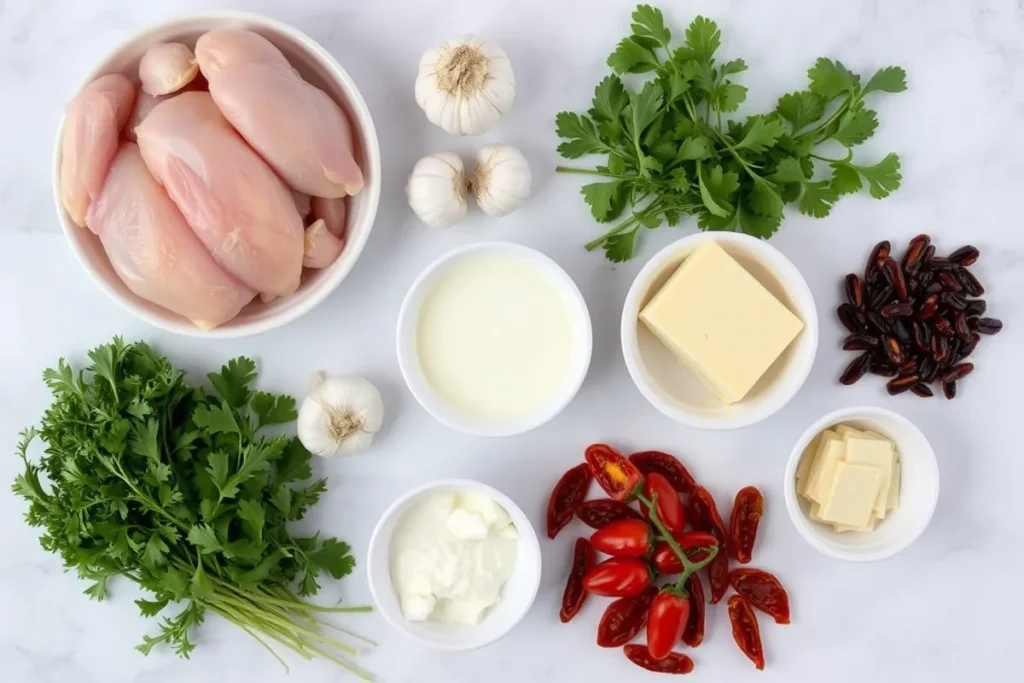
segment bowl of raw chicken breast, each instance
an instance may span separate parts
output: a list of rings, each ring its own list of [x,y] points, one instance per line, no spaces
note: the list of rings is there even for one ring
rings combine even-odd
[[[117,302],[147,322],[175,333],[209,337],[238,337],[262,332],[288,323],[320,304],[351,271],[369,236],[377,210],[381,178],[378,140],[369,111],[353,80],[324,48],[295,28],[257,15],[227,11],[183,17],[153,26],[121,44],[91,72],[66,109],[55,151],[54,184],[59,216],[74,253],[99,286]]]

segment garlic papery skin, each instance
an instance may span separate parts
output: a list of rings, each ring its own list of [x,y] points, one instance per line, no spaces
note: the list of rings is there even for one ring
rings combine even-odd
[[[530,193],[532,179],[529,165],[524,155],[515,147],[497,144],[483,147],[477,155],[477,164],[470,182],[471,188],[476,197],[477,204],[484,213],[498,217],[506,215],[519,208],[528,197]]]
[[[447,227],[453,225],[465,216],[467,209],[467,184],[462,160],[456,155],[451,153],[442,153],[424,157],[415,166],[411,174],[406,188],[409,204],[413,211],[424,223],[433,227]]]
[[[194,52],[182,43],[156,43],[147,49],[139,64],[139,76],[143,91],[154,96],[166,95],[177,91],[189,84],[199,74],[199,67]]]
[[[477,135],[491,129],[511,107],[515,93],[515,80],[511,65],[505,52],[494,43],[468,34],[446,42],[426,52],[421,59],[415,86],[415,99],[431,122],[454,135]]]
[[[322,457],[332,457],[359,453],[370,446],[383,421],[383,403],[378,389],[366,379],[352,376],[328,376],[321,372],[313,375],[310,381],[311,391],[300,407],[297,424],[298,437],[308,451]]]

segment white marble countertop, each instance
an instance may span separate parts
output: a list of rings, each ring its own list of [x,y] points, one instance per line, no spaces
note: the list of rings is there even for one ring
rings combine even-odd
[[[381,386],[388,412],[385,430],[371,453],[319,466],[331,488],[309,522],[352,543],[361,560],[379,513],[406,488],[442,476],[472,477],[499,486],[540,524],[551,483],[595,441],[676,451],[723,502],[744,484],[759,485],[768,500],[755,563],[777,573],[791,592],[795,622],[784,628],[761,621],[769,668],[758,674],[734,647],[724,607],[711,609],[707,641],[694,655],[700,680],[787,681],[1009,680],[1019,663],[1024,605],[1019,579],[1024,553],[1023,462],[1017,442],[1024,371],[1024,232],[1019,215],[1024,183],[1024,7],[1019,0],[660,2],[677,32],[699,11],[720,21],[726,54],[744,57],[752,68],[740,79],[751,88],[747,111],[771,106],[778,94],[803,87],[805,69],[820,55],[834,56],[862,73],[893,62],[907,67],[910,91],[878,101],[880,131],[862,150],[868,158],[895,149],[903,159],[904,187],[885,202],[862,196],[844,198],[826,221],[790,213],[773,243],[799,266],[816,294],[823,324],[820,353],[806,387],[787,408],[760,426],[729,433],[702,433],[676,425],[650,407],[630,383],[618,346],[619,307],[633,276],[658,247],[694,229],[693,222],[645,235],[637,259],[616,267],[580,246],[598,232],[578,194],[579,179],[555,176],[554,112],[585,109],[611,48],[627,32],[632,0],[520,0],[516,2],[427,0],[153,0],[0,0],[0,205],[4,217],[0,236],[0,419],[0,609],[0,680],[11,683],[211,683],[343,680],[332,665],[293,661],[292,679],[245,634],[212,617],[196,635],[200,644],[189,663],[164,650],[145,658],[131,648],[156,624],[138,617],[131,585],[115,581],[111,601],[94,603],[21,520],[24,504],[7,489],[18,468],[13,451],[17,430],[36,421],[49,401],[39,373],[61,356],[81,362],[85,351],[117,334],[146,339],[184,366],[208,369],[239,353],[259,358],[263,386],[300,394],[311,369],[363,373]],[[116,43],[153,20],[226,4],[293,22],[331,50],[358,82],[377,122],[386,176],[380,211],[369,246],[348,281],[317,310],[283,329],[248,339],[208,342],[169,336],[130,317],[91,283],[64,243],[51,201],[51,147],[62,107],[88,68]],[[594,361],[580,395],[559,418],[527,436],[485,441],[455,433],[433,422],[402,384],[392,342],[399,303],[412,280],[427,263],[453,246],[483,239],[513,239],[544,250],[574,276],[590,305],[595,331]],[[835,379],[848,358],[838,347],[842,334],[832,317],[842,274],[859,265],[877,239],[904,241],[921,230],[934,234],[942,250],[973,242],[985,253],[976,270],[988,287],[991,313],[1007,321],[1007,332],[982,346],[974,373],[955,402],[888,397],[877,381],[842,390]],[[827,559],[802,541],[788,519],[782,498],[783,466],[793,443],[806,426],[829,410],[855,404],[878,404],[898,410],[919,424],[935,445],[942,477],[942,493],[932,525],[913,547],[882,564],[854,565]],[[543,544],[544,578],[535,607],[515,632],[493,647],[462,654],[435,653],[398,638],[377,615],[348,620],[382,644],[361,662],[387,682],[659,680],[593,644],[600,600],[566,627],[556,618],[573,534]],[[535,169],[535,193],[525,209],[499,222],[474,213],[459,228],[427,230],[406,210],[403,181],[416,158],[431,151],[467,151],[494,140],[523,148]],[[515,109],[483,139],[453,139],[430,125],[412,100],[412,82],[421,50],[448,37],[470,31],[490,36],[507,49],[517,74]],[[325,593],[359,603],[370,599],[365,576],[359,571]]]

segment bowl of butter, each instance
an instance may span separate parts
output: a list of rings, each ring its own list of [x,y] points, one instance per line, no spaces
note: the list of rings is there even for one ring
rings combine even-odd
[[[441,650],[468,650],[486,646],[510,632],[526,615],[533,603],[540,585],[541,561],[539,541],[526,515],[510,498],[490,486],[470,480],[447,480],[421,485],[400,497],[386,511],[372,534],[367,561],[370,590],[379,612],[391,626],[425,644]]]
[[[876,407],[856,407],[839,410],[821,418],[804,433],[794,448],[787,466],[784,485],[785,500],[791,518],[801,536],[819,551],[836,558],[851,561],[873,561],[887,558],[906,548],[922,534],[932,518],[939,495],[939,472],[934,451],[923,433],[907,419],[891,411]]]
[[[781,409],[797,393],[811,371],[818,345],[818,323],[814,299],[804,277],[784,255],[764,241],[737,233],[703,233],[679,239],[655,255],[635,278],[625,302],[621,322],[621,342],[626,364],[634,383],[649,402],[667,416],[691,427],[720,430],[741,428],[762,421]]]

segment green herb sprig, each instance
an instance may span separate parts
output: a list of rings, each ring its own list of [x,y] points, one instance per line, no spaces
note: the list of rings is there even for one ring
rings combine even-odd
[[[144,343],[126,344],[118,338],[89,352],[90,366],[78,372],[62,359],[43,376],[55,399],[37,429],[25,430],[17,449],[25,467],[14,483],[13,492],[31,502],[25,520],[42,531],[40,544],[91,583],[84,593],[97,600],[106,598],[110,579],[125,576],[154,595],[135,601],[144,617],[158,616],[173,603],[185,606],[161,621],[157,636],[146,636],[138,649],[145,654],[165,643],[186,659],[196,646],[190,634],[212,612],[239,626],[277,657],[273,645],[283,646],[306,658],[321,655],[365,678],[369,677],[346,657],[357,649],[321,632],[326,613],[363,612],[370,608],[320,607],[299,599],[316,593],[323,573],[337,579],[349,574],[355,565],[348,545],[333,538],[291,535],[287,524],[300,520],[326,489],[325,479],[312,480],[311,455],[294,436],[265,433],[266,428],[293,422],[297,416],[295,399],[251,389],[256,373],[252,359],[236,358],[208,377],[214,391],[190,385],[182,372]],[[27,450],[36,436],[46,443],[45,453],[37,465],[29,460]]]
[[[783,95],[772,113],[753,115],[740,122],[723,116],[737,111],[748,91],[731,77],[748,70],[743,59],[720,62],[716,59],[722,33],[714,22],[698,15],[686,30],[683,45],[675,48],[661,11],[642,4],[632,14],[632,35],[622,40],[606,62],[615,71],[596,87],[591,109],[585,114],[562,112],[556,115],[557,134],[564,139],[557,151],[570,160],[589,154],[605,154],[608,160],[595,168],[557,167],[558,172],[598,176],[603,180],[583,186],[582,193],[595,219],[605,224],[626,217],[585,248],[603,248],[608,259],[618,263],[632,257],[640,229],[678,224],[684,215],[695,215],[701,230],[733,230],[768,239],[779,229],[786,203],[796,203],[801,213],[818,218],[827,216],[840,196],[867,188],[873,198],[884,198],[900,186],[900,159],[892,152],[874,165],[856,164],[852,149],[872,136],[878,125],[877,114],[866,106],[865,97],[874,92],[898,93],[906,89],[906,73],[899,67],[883,67],[864,83],[840,62],[821,57],[808,71],[809,89]],[[619,76],[623,74],[651,74],[638,92],[628,89]],[[848,149],[845,157],[822,156],[819,146],[832,141]],[[823,164],[830,175],[818,177]]]

